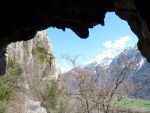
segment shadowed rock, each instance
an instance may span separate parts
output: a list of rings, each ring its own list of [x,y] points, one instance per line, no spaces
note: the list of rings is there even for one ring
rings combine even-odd
[[[4,44],[4,45],[8,44],[12,42],[26,40],[33,38],[37,31],[45,29],[49,27],[55,27],[59,29],[65,30],[65,28],[69,28],[75,32],[79,37],[83,38],[87,38],[89,34],[88,29],[98,24],[104,25],[104,19],[106,12],[115,11],[118,16],[123,19],[127,21],[131,28],[131,30],[139,37],[138,47],[142,54],[144,56],[150,61],[150,24],[150,20],[149,13],[146,12],[150,10],[148,1],[134,0],[85,0],[87,1],[81,0],[49,0],[49,2],[45,1],[40,1],[28,2],[27,0],[24,0],[17,2],[17,4],[13,1],[5,2],[1,2],[0,7],[0,12],[1,16],[0,21],[0,44]]]

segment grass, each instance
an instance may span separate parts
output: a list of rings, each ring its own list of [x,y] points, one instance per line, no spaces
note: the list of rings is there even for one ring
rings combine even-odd
[[[8,58],[8,66],[7,64],[9,74],[14,77],[20,76],[22,72],[22,70],[21,66],[17,63],[15,59],[12,59]]]
[[[56,110],[58,102],[57,97],[58,97],[57,94],[57,87],[55,82],[53,81],[52,81],[50,86],[47,87],[47,93],[46,91],[47,94],[45,100],[47,100],[47,105],[54,110]]]
[[[41,62],[43,62],[47,59],[48,55],[46,49],[42,47],[37,44],[36,43],[36,48],[33,48],[32,53],[33,54],[37,54]]]
[[[146,109],[150,109],[150,101],[146,100],[133,99],[125,98],[126,99],[122,99],[118,104],[123,107],[128,108],[137,108]]]
[[[14,92],[11,86],[5,82],[1,77],[0,79],[0,113],[4,113],[7,108],[9,103],[11,102],[13,98],[15,93]]]

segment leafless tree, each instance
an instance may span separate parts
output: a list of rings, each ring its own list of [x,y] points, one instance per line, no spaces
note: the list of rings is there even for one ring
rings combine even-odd
[[[71,109],[73,110],[69,113],[99,113],[103,112],[106,113],[117,112],[119,106],[117,103],[122,100],[126,96],[133,91],[133,87],[132,85],[128,83],[127,79],[128,75],[128,71],[134,66],[136,65],[136,61],[130,62],[129,63],[126,59],[123,63],[122,61],[123,68],[116,72],[116,67],[112,67],[112,71],[116,73],[116,77],[111,77],[111,74],[109,75],[105,72],[106,70],[104,65],[97,73],[97,77],[94,81],[92,79],[95,73],[88,70],[84,68],[76,63],[78,58],[78,56],[76,56],[72,58],[65,54],[64,58],[71,63],[73,68],[67,74],[62,76],[59,80],[60,85],[58,85],[62,88],[59,88],[61,94],[66,96],[68,100],[66,109]],[[73,86],[69,86],[68,82],[72,82],[73,80]],[[66,112],[64,113],[68,113],[70,112]],[[75,108],[77,109],[72,109]]]

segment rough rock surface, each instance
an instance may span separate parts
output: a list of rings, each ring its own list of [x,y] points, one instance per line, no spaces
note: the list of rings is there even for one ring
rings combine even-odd
[[[127,21],[130,26],[131,30],[136,34],[139,40],[138,43],[138,49],[141,51],[142,55],[146,57],[149,62],[150,60],[150,21],[149,21],[150,19],[148,15],[147,16],[146,12],[150,7],[148,7],[149,2],[148,4],[145,0],[144,3],[142,1],[138,0],[116,0],[115,5],[115,11],[118,16],[123,19]],[[142,8],[143,7],[145,8]]]
[[[64,30],[65,28],[69,28],[71,29],[81,37],[85,39],[88,35],[88,28],[92,27],[97,24],[104,24],[104,17],[106,12],[109,11],[113,11],[113,0],[89,0],[83,1],[79,0],[73,1],[75,0],[51,0],[47,1],[45,0],[41,2],[42,1],[29,2],[25,0],[16,3],[12,2],[6,3],[2,3],[0,9],[1,16],[0,21],[0,28],[1,32],[0,35],[1,37],[0,42],[9,42],[21,40],[27,40],[33,37],[37,31],[48,28],[49,27],[56,27]]]
[[[150,62],[150,41],[149,37],[150,33],[150,19],[148,11],[150,10],[149,1],[135,0],[85,0],[87,1],[79,0],[49,0],[49,3],[45,0],[41,2],[42,1],[38,1],[28,2],[27,0],[24,0],[17,2],[17,4],[13,1],[8,1],[10,2],[5,1],[1,2],[0,13],[1,14],[0,23],[0,49],[5,47],[8,43],[17,41],[26,40],[33,38],[37,31],[40,30],[45,29],[49,27],[55,27],[60,29],[65,30],[65,28],[69,28],[82,38],[87,38],[89,33],[87,28],[91,28],[96,25],[100,24],[104,25],[104,19],[106,12],[111,11],[115,11],[118,16],[128,22],[132,30],[139,38],[138,47],[144,57],[145,56]],[[0,61],[0,67],[1,73],[5,73],[5,63]],[[0,57],[5,55],[0,55]]]
[[[27,98],[25,104],[25,109],[27,110],[26,113],[47,113],[46,109],[39,104],[42,104],[38,101],[35,101]]]
[[[56,79],[60,71],[56,63],[55,58],[49,56],[51,55],[52,56],[51,49],[51,45],[44,31],[39,31],[36,35],[32,40],[19,42],[13,43],[9,45],[7,49],[8,49],[7,60],[8,61],[7,68],[6,77],[10,75],[11,76],[17,76],[19,75],[15,75],[19,70],[10,70],[9,66],[10,64],[10,60],[13,61],[13,65],[15,62],[20,64],[13,68],[15,68],[19,66],[21,68],[21,72],[18,79],[16,89],[17,96],[17,100],[14,105],[13,105],[9,107],[8,108],[6,113],[47,113],[46,109],[42,106],[43,104],[43,100],[42,96],[45,92],[45,90],[47,83],[51,81],[52,79]]]
[[[2,75],[6,73],[6,55],[5,55],[7,48],[8,47],[3,45],[1,46],[0,47],[0,75]]]

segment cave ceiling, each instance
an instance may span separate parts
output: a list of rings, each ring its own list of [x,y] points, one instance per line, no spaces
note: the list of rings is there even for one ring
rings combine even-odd
[[[0,42],[0,46],[6,45],[12,42],[27,40],[33,38],[37,31],[45,29],[49,27],[55,27],[59,29],[65,30],[65,28],[68,28],[75,32],[79,37],[84,39],[88,37],[89,33],[88,29],[93,27],[98,24],[105,25],[104,19],[107,12],[114,12],[122,19],[127,21],[132,31],[137,35],[139,40],[137,45],[142,54],[150,61],[150,32],[149,34],[150,22],[149,13],[150,9],[148,0],[53,0],[45,1],[47,0],[39,1],[33,1],[23,0],[17,2],[11,1],[1,2],[0,6]]]

